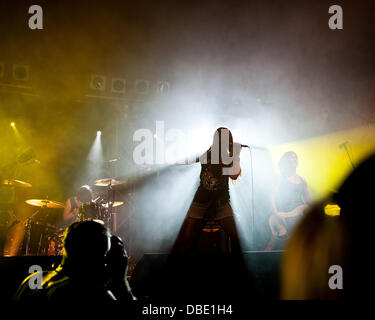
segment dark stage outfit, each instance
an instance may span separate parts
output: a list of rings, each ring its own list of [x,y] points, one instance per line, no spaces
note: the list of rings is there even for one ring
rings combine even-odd
[[[283,212],[289,212],[293,210],[299,206],[306,203],[306,200],[304,199],[305,189],[305,182],[303,179],[301,183],[296,184],[291,182],[287,179],[283,179],[280,184],[277,192],[275,195],[275,200],[276,206],[278,211]]]
[[[222,164],[210,164],[212,163],[205,164],[201,163],[200,184],[196,192],[192,203],[188,212],[188,217],[195,219],[222,219],[226,217],[233,217],[233,212],[230,205],[229,184],[228,185],[229,175],[222,175],[222,171],[225,166]],[[207,153],[207,158],[209,159],[211,154],[210,149]]]
[[[284,178],[280,183],[276,191],[274,196],[276,208],[278,212],[290,212],[302,205],[307,205],[307,199],[305,199],[305,195],[306,183],[302,178],[302,183],[291,183],[288,179]],[[288,236],[281,238],[275,237],[273,234],[265,250],[267,251],[274,250],[283,250],[288,239]],[[291,233],[293,227],[297,222],[299,218],[297,216],[292,218],[286,218],[285,221],[286,227],[289,229],[288,234]]]
[[[231,251],[239,251],[240,249],[237,231],[235,224],[233,211],[230,204],[229,185],[229,175],[223,175],[223,169],[231,166],[222,164],[211,164],[211,148],[205,154],[208,163],[201,163],[200,184],[196,192],[186,218],[176,242],[174,249],[175,252],[184,252],[188,250],[191,243],[198,234],[204,222],[208,220],[220,220],[224,230],[230,238],[231,242]]]
[[[76,203],[75,197],[70,197],[69,199],[71,207],[71,211],[73,211],[78,208],[78,207]]]

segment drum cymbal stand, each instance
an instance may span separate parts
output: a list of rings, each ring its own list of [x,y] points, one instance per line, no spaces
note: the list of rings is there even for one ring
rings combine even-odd
[[[82,203],[79,208],[78,211],[78,219],[79,221],[83,221],[85,217],[83,210],[84,210],[84,204]]]
[[[115,190],[113,189],[111,181],[110,182],[108,186],[108,209],[107,225],[111,231],[113,233],[117,232],[116,231],[116,218],[113,212],[113,204],[115,200]],[[110,227],[109,226],[109,224],[111,224]]]
[[[27,256],[29,255],[31,236],[31,224],[32,220],[34,217],[36,215],[44,208],[42,207],[39,209],[28,218],[27,218],[25,223],[24,224],[26,232],[27,239],[25,249],[25,255]]]

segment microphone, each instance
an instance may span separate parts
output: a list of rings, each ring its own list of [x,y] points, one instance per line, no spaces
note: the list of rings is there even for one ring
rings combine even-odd
[[[241,146],[240,144],[241,148],[247,148],[251,149],[252,147],[252,149],[265,150],[267,151],[267,148],[259,146],[253,145],[247,145],[241,144]]]
[[[265,147],[254,145],[249,145],[237,143],[234,144],[238,147],[239,145],[241,148],[245,148],[254,149],[263,150],[267,151],[268,149]]]

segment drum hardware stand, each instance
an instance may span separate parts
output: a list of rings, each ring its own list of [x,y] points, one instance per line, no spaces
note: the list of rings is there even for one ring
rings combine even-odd
[[[30,247],[32,238],[31,232],[33,227],[32,224],[34,219],[37,214],[41,212],[45,209],[60,208],[64,208],[63,204],[55,201],[51,201],[46,199],[30,199],[25,201],[28,205],[39,207],[39,209],[23,222],[25,227],[26,239],[26,244],[21,246],[25,247],[25,255],[30,255]],[[40,253],[46,253],[48,249],[42,245],[44,245],[43,241],[48,240],[47,233],[51,228],[56,229],[56,227],[50,224],[45,222],[45,217],[49,217],[49,212],[43,219],[35,222],[40,225],[41,228],[44,229],[40,235],[39,234],[38,246],[36,254],[40,256]]]
[[[111,178],[108,188],[108,211],[106,219],[107,224],[107,228],[109,228],[114,235],[117,231],[117,211],[115,214],[113,211],[113,205],[115,202],[115,191],[112,186],[112,180]],[[110,162],[110,164],[111,176],[117,177],[117,170],[118,160],[121,158],[118,156],[115,161]],[[118,121],[116,121],[116,150],[118,150]]]
[[[84,204],[81,204],[79,208],[79,212],[78,215],[79,221],[83,221],[84,220],[84,216],[83,212]]]
[[[30,247],[31,235],[31,222],[34,216],[40,212],[43,208],[42,206],[40,209],[39,209],[28,218],[26,220],[25,227],[27,235],[27,240],[25,248],[25,255],[28,256],[29,254]],[[40,241],[39,239],[39,243],[40,245]],[[38,251],[39,253],[39,248]]]
[[[110,179],[110,182],[108,186],[108,212],[107,223],[108,225],[111,221],[111,228],[110,228],[113,233],[115,233],[117,228],[116,227],[116,223],[117,217],[114,217],[113,212],[113,205],[115,198],[115,192],[112,186],[112,182]]]
[[[113,232],[117,232],[117,219],[116,214],[113,210],[113,208],[123,204],[123,202],[115,202],[116,191],[113,187],[117,185],[125,184],[125,181],[119,179],[111,178],[104,178],[106,179],[101,179],[94,182],[95,185],[100,186],[106,187],[106,193],[105,204],[104,204],[101,212],[103,212],[102,220],[105,224],[107,228]],[[105,190],[102,192],[105,193]]]
[[[344,148],[346,153],[347,157],[348,158],[353,170],[355,169],[355,166],[353,162],[352,157],[351,158],[347,145],[350,143],[347,141],[339,145],[339,148]]]

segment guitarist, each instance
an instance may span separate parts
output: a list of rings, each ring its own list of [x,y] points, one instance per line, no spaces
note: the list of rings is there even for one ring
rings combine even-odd
[[[272,234],[271,238],[265,250],[268,251],[278,249],[282,249],[289,234],[293,226],[312,203],[308,190],[306,181],[295,172],[298,166],[298,158],[295,152],[289,151],[284,154],[280,159],[278,163],[281,175],[281,178],[276,187],[273,191],[271,197],[271,202],[273,213],[269,219],[269,223]]]

